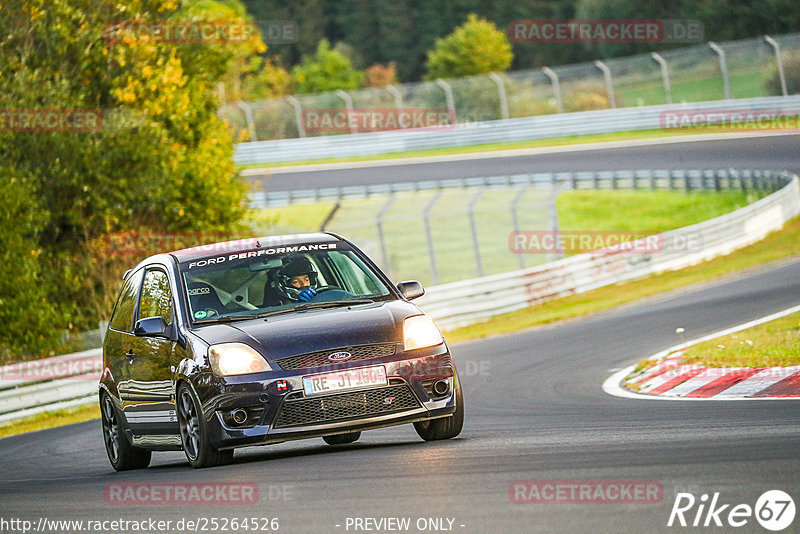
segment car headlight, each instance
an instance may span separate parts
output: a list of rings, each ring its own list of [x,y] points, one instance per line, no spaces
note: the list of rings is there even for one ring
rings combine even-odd
[[[257,373],[271,370],[271,368],[263,356],[250,346],[243,343],[225,343],[210,346],[208,352],[209,360],[214,374],[221,376],[241,375],[244,374]]]
[[[405,351],[421,348],[435,346],[441,344],[444,340],[438,328],[430,317],[426,315],[419,315],[406,318],[403,325],[404,337],[404,347]]]

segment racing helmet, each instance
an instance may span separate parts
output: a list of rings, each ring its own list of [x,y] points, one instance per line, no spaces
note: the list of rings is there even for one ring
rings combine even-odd
[[[293,277],[305,274],[309,277],[310,287],[316,286],[318,273],[313,263],[305,256],[300,255],[284,258],[281,267],[277,272],[275,276],[275,289],[283,296],[293,301],[297,301],[300,293],[304,288],[296,288],[291,285],[291,280]]]

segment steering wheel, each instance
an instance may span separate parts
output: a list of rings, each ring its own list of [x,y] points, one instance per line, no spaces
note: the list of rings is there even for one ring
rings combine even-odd
[[[328,285],[324,285],[322,286],[316,287],[315,290],[319,293],[330,290],[339,289],[341,289],[337,286]]]

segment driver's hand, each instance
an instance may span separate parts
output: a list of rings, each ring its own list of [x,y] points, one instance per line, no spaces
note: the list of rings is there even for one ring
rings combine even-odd
[[[300,292],[298,296],[299,300],[306,302],[310,301],[317,295],[317,291],[312,287],[308,287],[301,292]]]

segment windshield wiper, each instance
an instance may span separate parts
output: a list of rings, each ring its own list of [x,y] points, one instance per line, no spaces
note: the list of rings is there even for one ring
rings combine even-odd
[[[337,301],[308,302],[294,307],[293,310],[302,310],[318,308],[337,307],[373,303],[374,301],[370,299],[353,299],[355,300]]]
[[[269,314],[250,314],[246,315],[230,316],[230,315],[211,318],[199,320],[195,320],[193,324],[225,323],[246,320],[250,320],[262,317]]]

